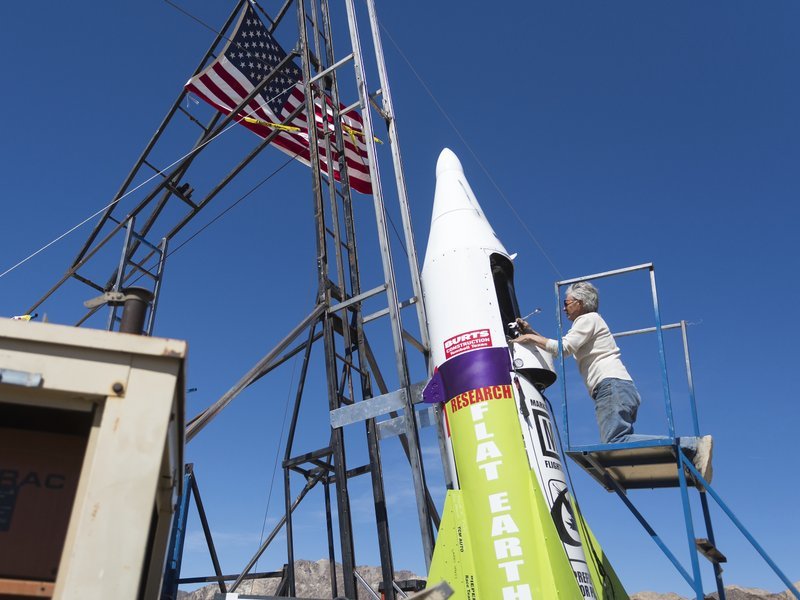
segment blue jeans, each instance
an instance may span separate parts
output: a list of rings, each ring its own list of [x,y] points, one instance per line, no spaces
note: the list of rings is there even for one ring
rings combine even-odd
[[[607,378],[600,381],[593,391],[592,396],[595,402],[595,411],[600,433],[601,442],[613,444],[642,441],[671,439],[665,436],[659,436],[635,434],[633,427],[641,401],[639,393],[632,381],[613,378]],[[696,452],[698,441],[696,437],[682,437],[680,441],[680,446],[692,455]]]

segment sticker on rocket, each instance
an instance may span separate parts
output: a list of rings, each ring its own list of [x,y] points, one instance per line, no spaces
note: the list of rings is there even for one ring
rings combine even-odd
[[[550,493],[555,499],[551,508],[551,516],[553,520],[560,538],[563,543],[572,546],[581,546],[581,541],[572,507],[569,500],[567,487],[563,482],[556,480],[550,480]]]
[[[555,443],[555,440],[553,435],[552,426],[549,415],[545,412],[534,409],[532,413],[539,439],[542,454],[551,458],[560,459]]]
[[[529,462],[549,507],[552,520],[571,566],[582,595],[585,600],[591,600],[598,597],[593,586],[580,536],[577,517],[570,501],[569,492],[554,433],[552,418],[539,392],[525,380],[520,378],[530,413],[527,417],[520,415],[523,425],[523,436],[526,441]]]
[[[472,350],[489,347],[492,345],[490,329],[480,329],[459,334],[444,341],[445,358],[449,359],[459,354]]]

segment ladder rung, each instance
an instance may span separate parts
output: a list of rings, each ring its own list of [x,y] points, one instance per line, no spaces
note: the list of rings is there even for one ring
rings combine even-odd
[[[346,473],[348,479],[362,475],[371,472],[372,469],[370,464],[366,464],[352,469],[349,469]]]
[[[345,237],[340,235],[339,237],[340,239],[339,244],[342,249],[347,252],[352,252],[351,248],[348,245]],[[327,226],[325,230],[328,235],[333,239],[335,239],[335,232]]]
[[[284,468],[291,467],[315,461],[315,460],[327,457],[332,455],[333,451],[331,447],[326,447],[291,458],[284,460],[282,465]]]
[[[179,110],[186,116],[187,116],[190,121],[194,123],[199,127],[207,134],[210,130],[204,126],[201,122],[190,113],[181,106],[178,106]]]
[[[76,273],[72,273],[72,277],[93,288],[102,293],[106,291],[103,287],[84,277]]]
[[[141,265],[141,263],[136,262],[129,259],[128,264],[136,268],[135,269],[143,274],[148,276],[154,280],[158,280],[158,275],[153,273],[149,270]]]
[[[706,538],[697,538],[695,541],[698,551],[712,563],[723,563],[727,562],[727,558]]]
[[[160,245],[156,245],[147,240],[144,235],[139,233],[134,230],[132,233],[133,238],[135,238],[137,242],[143,244],[152,250],[153,252],[160,253],[162,252]]]
[[[163,172],[163,171],[159,169],[146,160],[141,161],[147,166],[152,169],[155,173],[160,175],[164,178],[166,178],[166,176]]]
[[[338,353],[335,353],[335,356],[343,363],[348,367],[353,370],[362,375],[366,374],[362,370],[362,369],[353,364],[352,361],[342,356]]]

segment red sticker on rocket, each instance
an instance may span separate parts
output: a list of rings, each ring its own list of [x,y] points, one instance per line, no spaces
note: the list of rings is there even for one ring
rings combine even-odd
[[[444,341],[445,358],[448,359],[464,352],[476,349],[488,347],[492,345],[490,329],[480,329],[462,333]]]

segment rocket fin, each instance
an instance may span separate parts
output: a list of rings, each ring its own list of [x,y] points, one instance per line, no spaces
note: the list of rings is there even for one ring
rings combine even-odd
[[[477,598],[479,583],[476,579],[475,559],[494,559],[494,557],[476,557],[474,553],[477,549],[471,539],[461,490],[448,490],[428,579],[428,587],[446,581],[454,590],[453,600],[465,600]],[[533,552],[529,555],[532,569],[536,574],[535,581],[531,582],[533,597],[569,600],[583,597],[568,559],[565,554],[547,504],[539,488],[535,475],[530,473],[530,496],[532,500],[530,508],[534,513],[537,530],[531,540]]]
[[[454,591],[452,600],[463,600],[476,597],[474,557],[472,552],[473,546],[469,538],[469,534],[461,490],[447,490],[442,516],[428,578],[428,588],[445,580]]]
[[[573,501],[574,513],[579,523],[580,533],[595,591],[599,600],[626,600],[630,599],[606,555],[580,512]]]
[[[530,480],[532,505],[531,509],[534,513],[534,522],[540,530],[533,538],[535,552],[533,554],[534,569],[537,574],[538,582],[534,587],[535,593],[534,598],[550,598],[567,599],[584,598],[584,594],[579,588],[572,567],[562,544],[562,535],[558,532],[549,508],[541,490],[535,472],[530,470]]]

